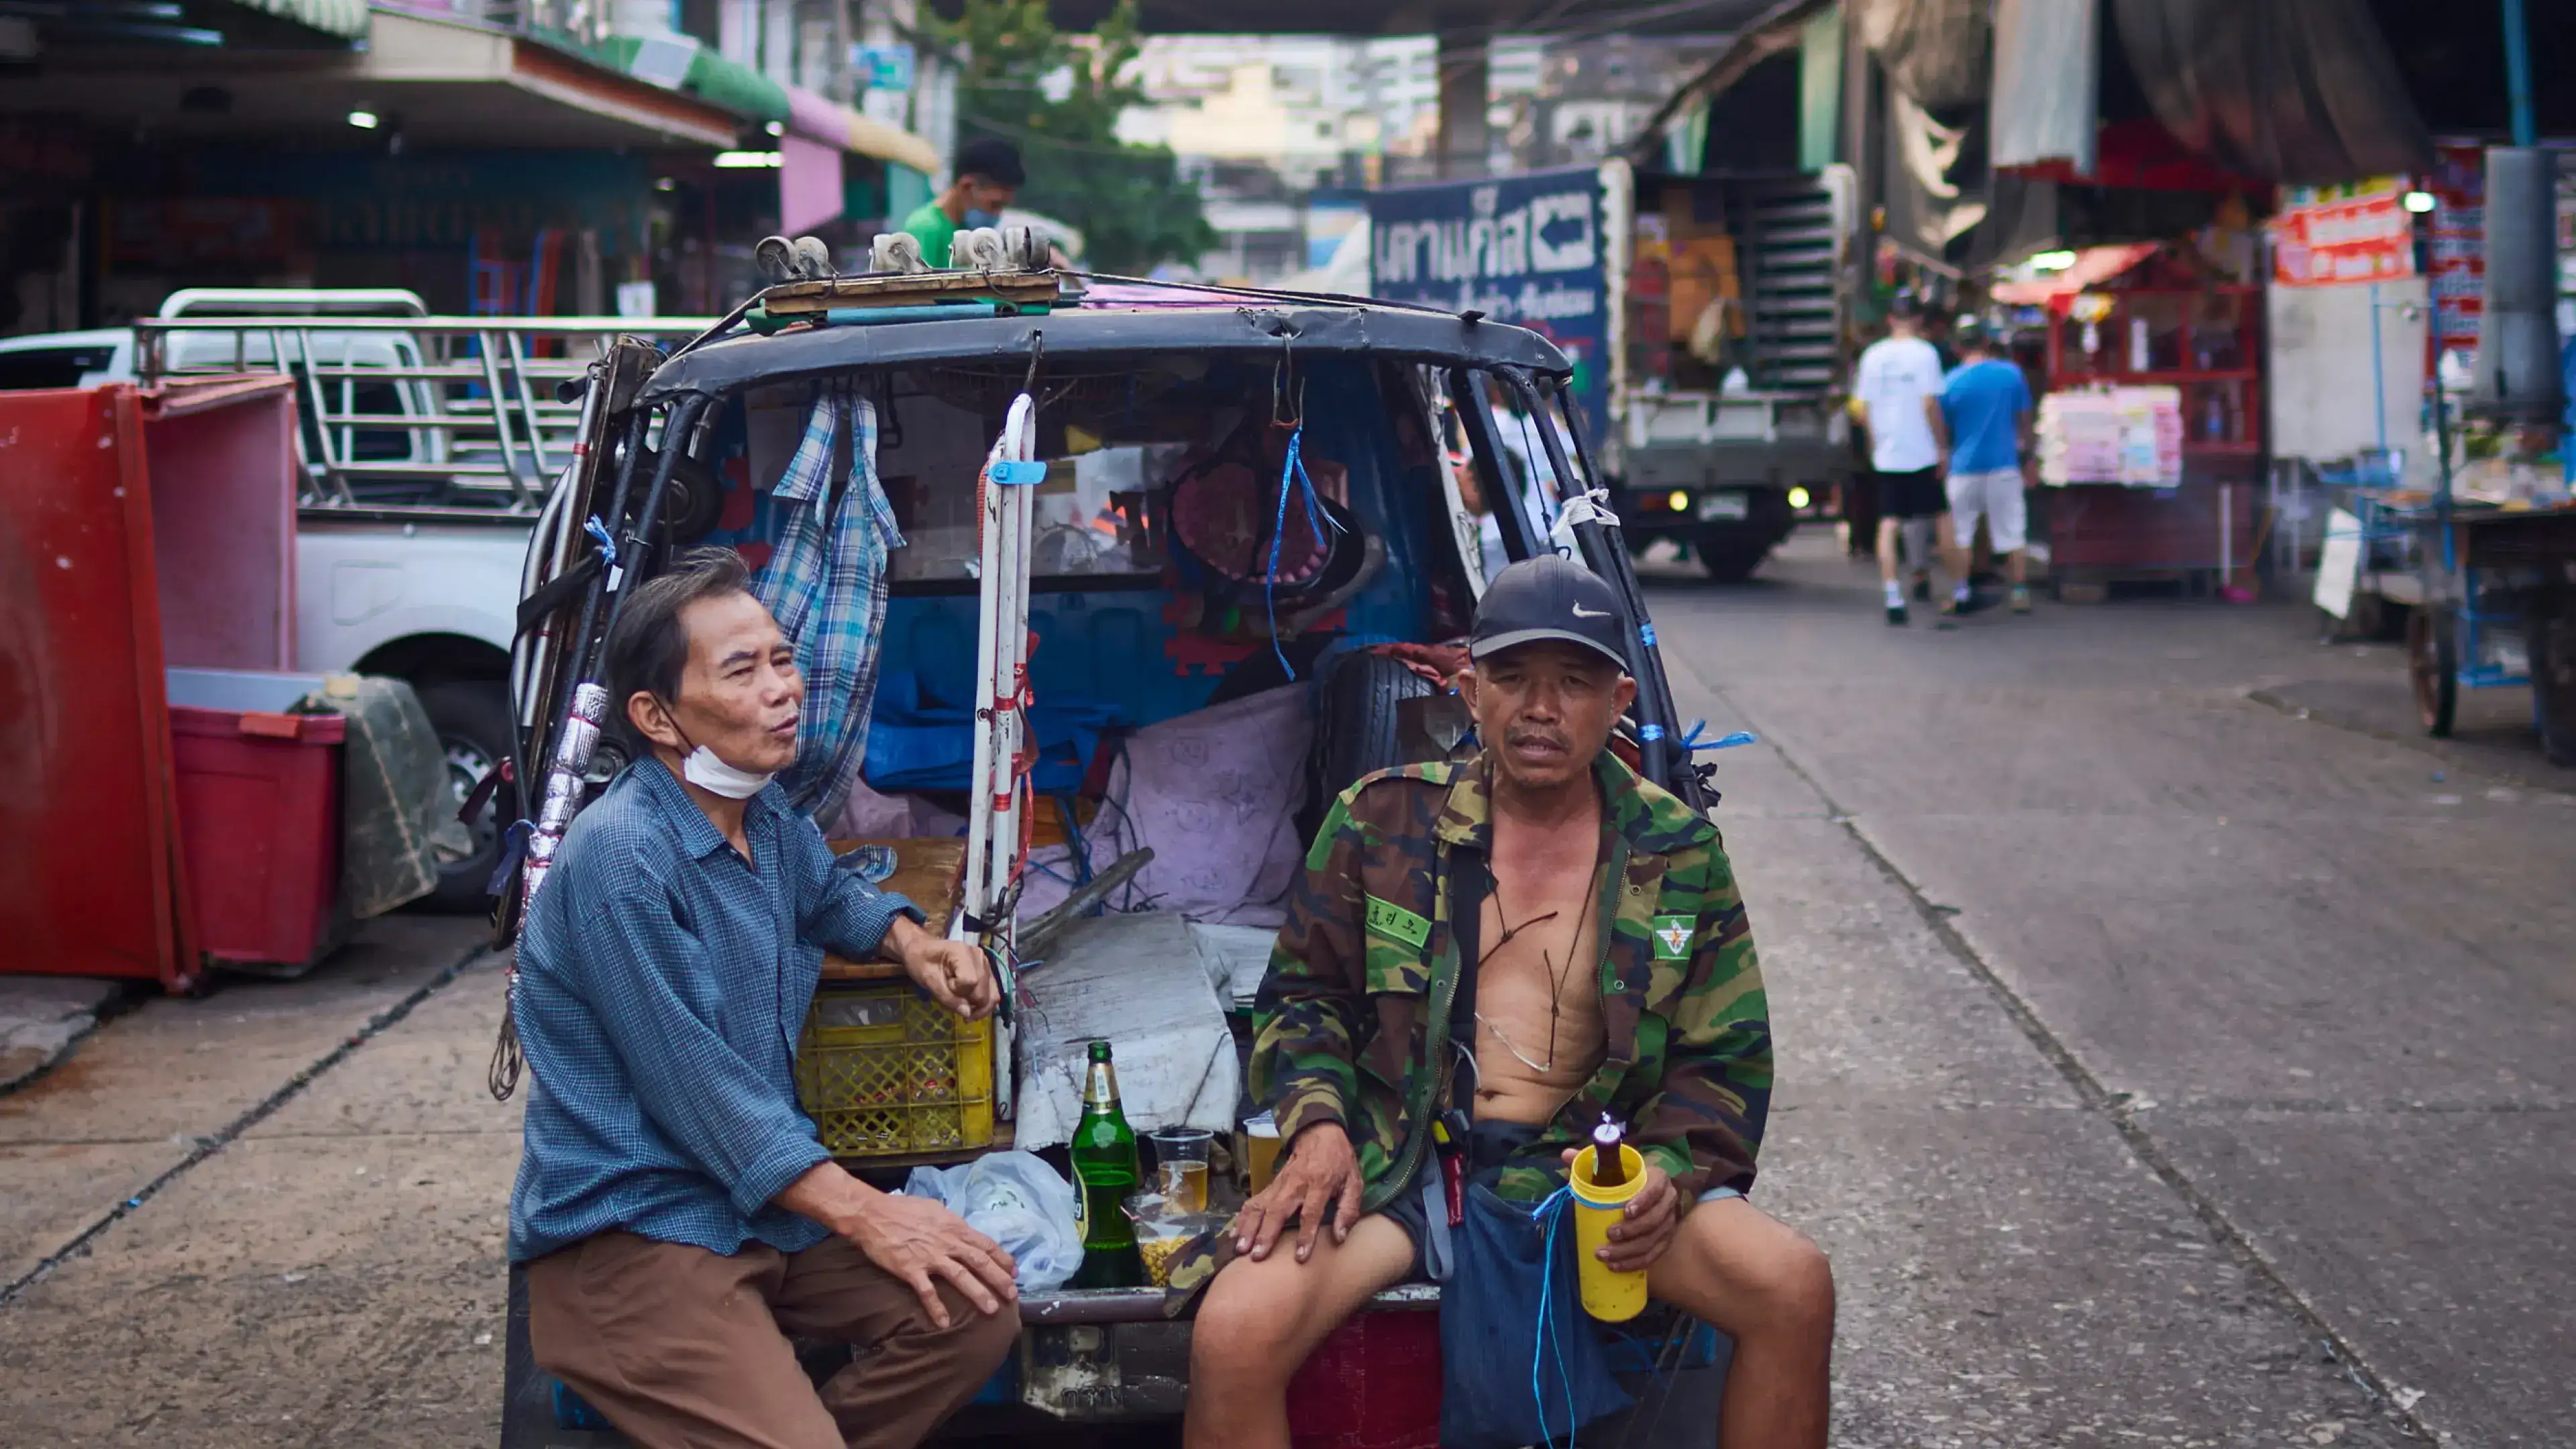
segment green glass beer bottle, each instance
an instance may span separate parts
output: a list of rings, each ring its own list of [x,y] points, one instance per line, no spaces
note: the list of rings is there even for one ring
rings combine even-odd
[[[1141,1176],[1137,1141],[1121,1110],[1109,1042],[1093,1041],[1089,1047],[1082,1113],[1068,1149],[1077,1186],[1078,1225],[1084,1251],[1083,1263],[1069,1285],[1074,1288],[1112,1288],[1142,1286],[1145,1276],[1132,1225],[1124,1210],[1124,1199],[1137,1190]]]

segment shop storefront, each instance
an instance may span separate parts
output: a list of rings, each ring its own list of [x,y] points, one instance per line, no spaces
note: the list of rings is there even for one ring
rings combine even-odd
[[[717,312],[752,287],[751,246],[768,231],[819,231],[842,250],[862,249],[897,197],[920,193],[941,162],[920,138],[700,50],[677,76],[641,64],[632,38],[586,47],[500,24],[349,5],[362,36],[236,49],[54,48],[0,95],[0,163],[0,188],[19,314],[0,330],[33,331],[120,324],[182,285],[400,287],[419,293],[439,314],[537,315]]]

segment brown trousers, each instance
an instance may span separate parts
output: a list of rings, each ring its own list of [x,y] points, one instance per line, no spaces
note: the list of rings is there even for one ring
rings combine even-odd
[[[941,1283],[951,1327],[932,1328],[916,1293],[838,1237],[794,1255],[755,1243],[730,1256],[611,1230],[529,1263],[530,1335],[535,1360],[609,1418],[640,1449],[911,1449],[975,1395],[1013,1350],[1020,1326],[1014,1304],[989,1317]],[[794,1355],[788,1335],[858,1345],[863,1354],[816,1390]]]

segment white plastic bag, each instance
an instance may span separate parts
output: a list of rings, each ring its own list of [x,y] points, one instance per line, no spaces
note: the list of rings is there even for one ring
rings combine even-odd
[[[905,1194],[940,1201],[1012,1255],[1017,1265],[1015,1282],[1023,1292],[1059,1288],[1077,1273],[1084,1254],[1075,1228],[1076,1200],[1073,1187],[1031,1151],[993,1152],[971,1163],[949,1168],[915,1167],[906,1183]]]

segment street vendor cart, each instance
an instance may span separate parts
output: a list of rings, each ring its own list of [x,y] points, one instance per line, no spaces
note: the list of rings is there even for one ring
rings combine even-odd
[[[2372,502],[2370,511],[2415,534],[2421,576],[2419,602],[2408,617],[2409,680],[2426,733],[2441,738],[2452,733],[2460,690],[2530,685],[2535,727],[2551,762],[2576,766],[2576,501],[2533,507],[2512,507],[2461,501],[2444,491],[2426,495],[2396,495]]]
[[[874,558],[881,586],[845,672],[872,684],[806,706],[839,710],[847,738],[821,742],[864,766],[817,810],[857,868],[924,905],[933,925],[988,952],[1005,985],[1002,1016],[972,1025],[916,1006],[910,985],[854,963],[830,963],[798,1054],[797,1085],[828,1151],[879,1185],[1009,1148],[1060,1160],[1084,1036],[1113,1042],[1134,1127],[1245,1132],[1246,1009],[1319,806],[1370,769],[1443,756],[1460,738],[1430,658],[1465,631],[1486,567],[1451,457],[1458,438],[1510,559],[1564,551],[1612,583],[1639,626],[1629,643],[1640,694],[1622,735],[1642,774],[1707,807],[1614,515],[1579,486],[1549,498],[1511,486],[1496,413],[1528,417],[1558,480],[1597,479],[1565,356],[1531,331],[1442,311],[1285,294],[1170,287],[1006,269],[812,279],[781,284],[673,355],[624,339],[592,369],[583,394],[583,455],[532,545],[519,660],[517,779],[529,782],[532,826],[499,922],[506,937],[574,816],[624,761],[604,724],[599,645],[623,595],[687,544],[731,544],[793,638],[812,590],[777,591],[803,510],[883,509],[902,546]],[[1023,1286],[1021,1352],[947,1433],[1126,1438],[1178,1418],[1187,1388],[1189,1326],[1162,1289]],[[1430,1449],[1438,1430],[1437,1287],[1390,1290],[1315,1353],[1292,1396],[1292,1427],[1310,1448]],[[1649,1314],[1612,1352],[1638,1398],[1630,1444],[1705,1442],[1723,1384],[1726,1344],[1705,1325]],[[525,1283],[512,1271],[503,1446],[621,1443],[530,1360]],[[815,438],[847,484],[798,500],[782,481]],[[722,502],[686,517],[665,505],[675,473],[722,480]]]

